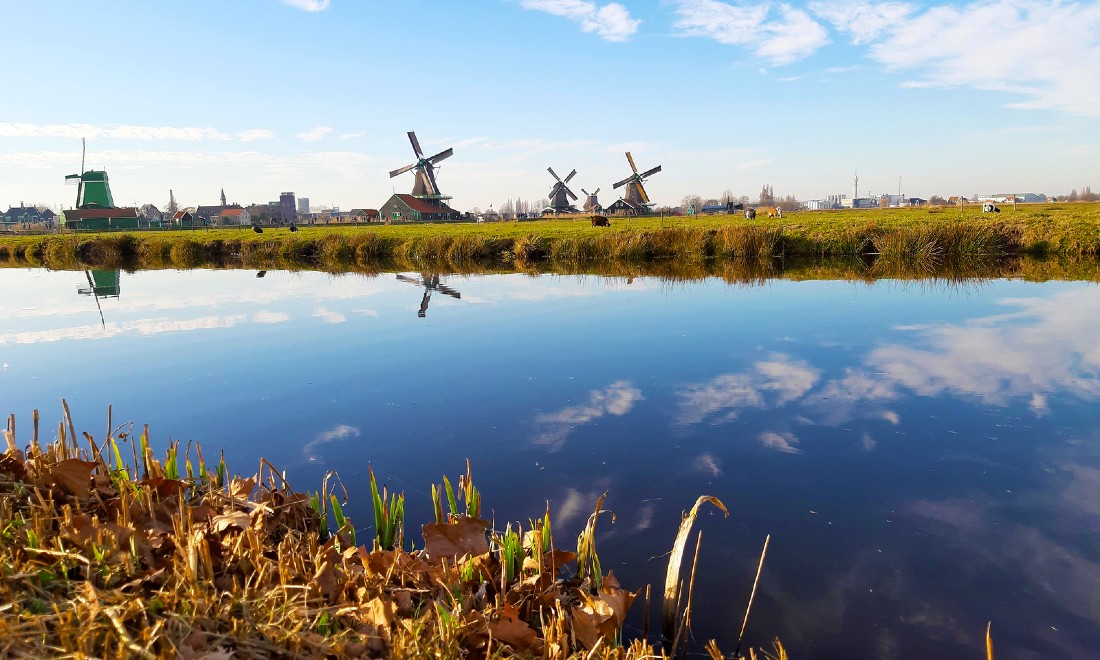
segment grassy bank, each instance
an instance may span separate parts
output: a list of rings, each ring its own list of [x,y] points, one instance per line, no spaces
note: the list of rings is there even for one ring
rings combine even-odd
[[[611,228],[592,227],[584,221],[556,220],[505,223],[304,227],[298,232],[274,228],[257,235],[246,228],[189,231],[0,237],[0,260],[59,268],[88,266],[141,268],[219,266],[270,268],[305,267],[337,271],[387,269],[393,264],[409,264],[454,272],[487,267],[528,268],[549,264],[556,269],[608,262],[721,261],[778,258],[876,255],[879,261],[900,267],[1024,255],[1095,256],[1100,254],[1100,203],[1025,205],[996,214],[981,214],[979,207],[857,210],[791,213],[782,219],[747,220],[739,216],[613,219]]]
[[[696,511],[709,498],[700,498],[682,523],[670,560],[660,624],[664,650],[651,645],[645,632],[631,641],[622,626],[634,602],[648,611],[657,591],[628,591],[602,569],[594,532],[603,512],[601,496],[576,543],[553,536],[549,507],[524,524],[502,526],[482,519],[481,500],[468,466],[454,486],[446,477],[431,488],[436,521],[423,525],[414,551],[405,537],[404,495],[379,491],[371,472],[374,523],[372,539],[358,538],[329,478],[317,492],[296,492],[280,472],[263,460],[252,478],[234,477],[224,462],[205,461],[200,447],[171,444],[163,461],[149,449],[148,428],[138,438],[114,431],[108,438],[76,437],[67,409],[53,442],[40,442],[38,413],[17,433],[14,416],[7,421],[6,450],[0,457],[0,656],[9,657],[59,656],[169,658],[276,657],[300,658],[427,657],[651,658],[688,644],[694,574],[680,576],[683,551]],[[705,650],[714,658],[723,657],[712,641]],[[778,643],[773,654],[786,657]]]

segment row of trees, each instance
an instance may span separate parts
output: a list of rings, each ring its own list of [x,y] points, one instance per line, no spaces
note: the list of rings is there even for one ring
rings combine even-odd
[[[529,217],[533,215],[540,215],[543,209],[549,206],[549,200],[545,198],[536,200],[524,200],[520,198],[513,200],[510,198],[495,208],[492,205],[483,212],[479,207],[470,208],[470,213],[477,215],[495,213],[505,219],[513,219],[520,216],[525,217]]]
[[[752,200],[748,195],[735,195],[733,191],[728,189],[723,192],[720,198],[704,198],[695,194],[685,195],[681,201],[681,208],[685,210],[693,206],[698,212],[705,206],[720,206],[725,207],[730,202],[736,204],[765,206],[770,207],[778,207],[786,211],[792,211],[799,208],[800,204],[795,197],[790,195],[779,197],[775,195],[773,187],[769,184],[764,184],[756,200]]]
[[[1100,194],[1092,192],[1091,187],[1086,185],[1080,195],[1079,195],[1075,187],[1067,197],[1067,201],[1095,201],[1100,200]]]

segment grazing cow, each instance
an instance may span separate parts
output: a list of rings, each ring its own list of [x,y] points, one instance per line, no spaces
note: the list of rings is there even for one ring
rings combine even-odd
[[[258,234],[263,233],[263,229],[258,225],[253,225],[252,229],[253,229],[254,232]]]
[[[983,204],[982,209],[982,213],[1001,213],[1000,209],[995,204],[987,202]]]
[[[746,219],[755,219],[756,215],[756,209],[750,208],[745,210],[744,214]]]
[[[593,227],[610,227],[609,219],[605,216],[591,216],[590,220]]]
[[[782,210],[778,207],[766,207],[764,210],[769,218],[782,218]]]

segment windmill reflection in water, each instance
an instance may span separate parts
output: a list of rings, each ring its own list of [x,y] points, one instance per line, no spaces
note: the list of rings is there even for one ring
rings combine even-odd
[[[456,299],[461,299],[461,293],[441,282],[439,274],[422,274],[413,276],[409,276],[402,274],[397,274],[396,278],[400,281],[416,286],[424,286],[424,291],[420,307],[417,316],[425,319],[431,296],[433,292],[438,292]]]

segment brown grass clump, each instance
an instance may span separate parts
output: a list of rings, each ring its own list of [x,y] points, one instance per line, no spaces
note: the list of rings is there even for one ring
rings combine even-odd
[[[664,656],[645,640],[622,640],[622,624],[637,594],[621,588],[613,574],[601,572],[593,535],[599,504],[574,553],[554,544],[548,515],[500,532],[480,517],[481,501],[469,473],[459,480],[458,497],[448,481],[433,491],[437,521],[423,526],[422,550],[403,550],[403,495],[380,494],[372,483],[377,534],[372,545],[357,545],[354,528],[327,487],[314,494],[298,492],[265,460],[251,478],[231,477],[223,460],[210,469],[197,445],[180,456],[178,444],[172,442],[163,461],[155,458],[148,442],[148,426],[138,438],[116,431],[100,443],[87,433],[78,442],[66,407],[55,441],[40,444],[37,410],[29,443],[20,449],[13,415],[7,422],[6,450],[0,457],[0,657],[77,656],[86,657],[194,658],[509,657],[638,659]],[[122,458],[127,443],[132,463]]]

